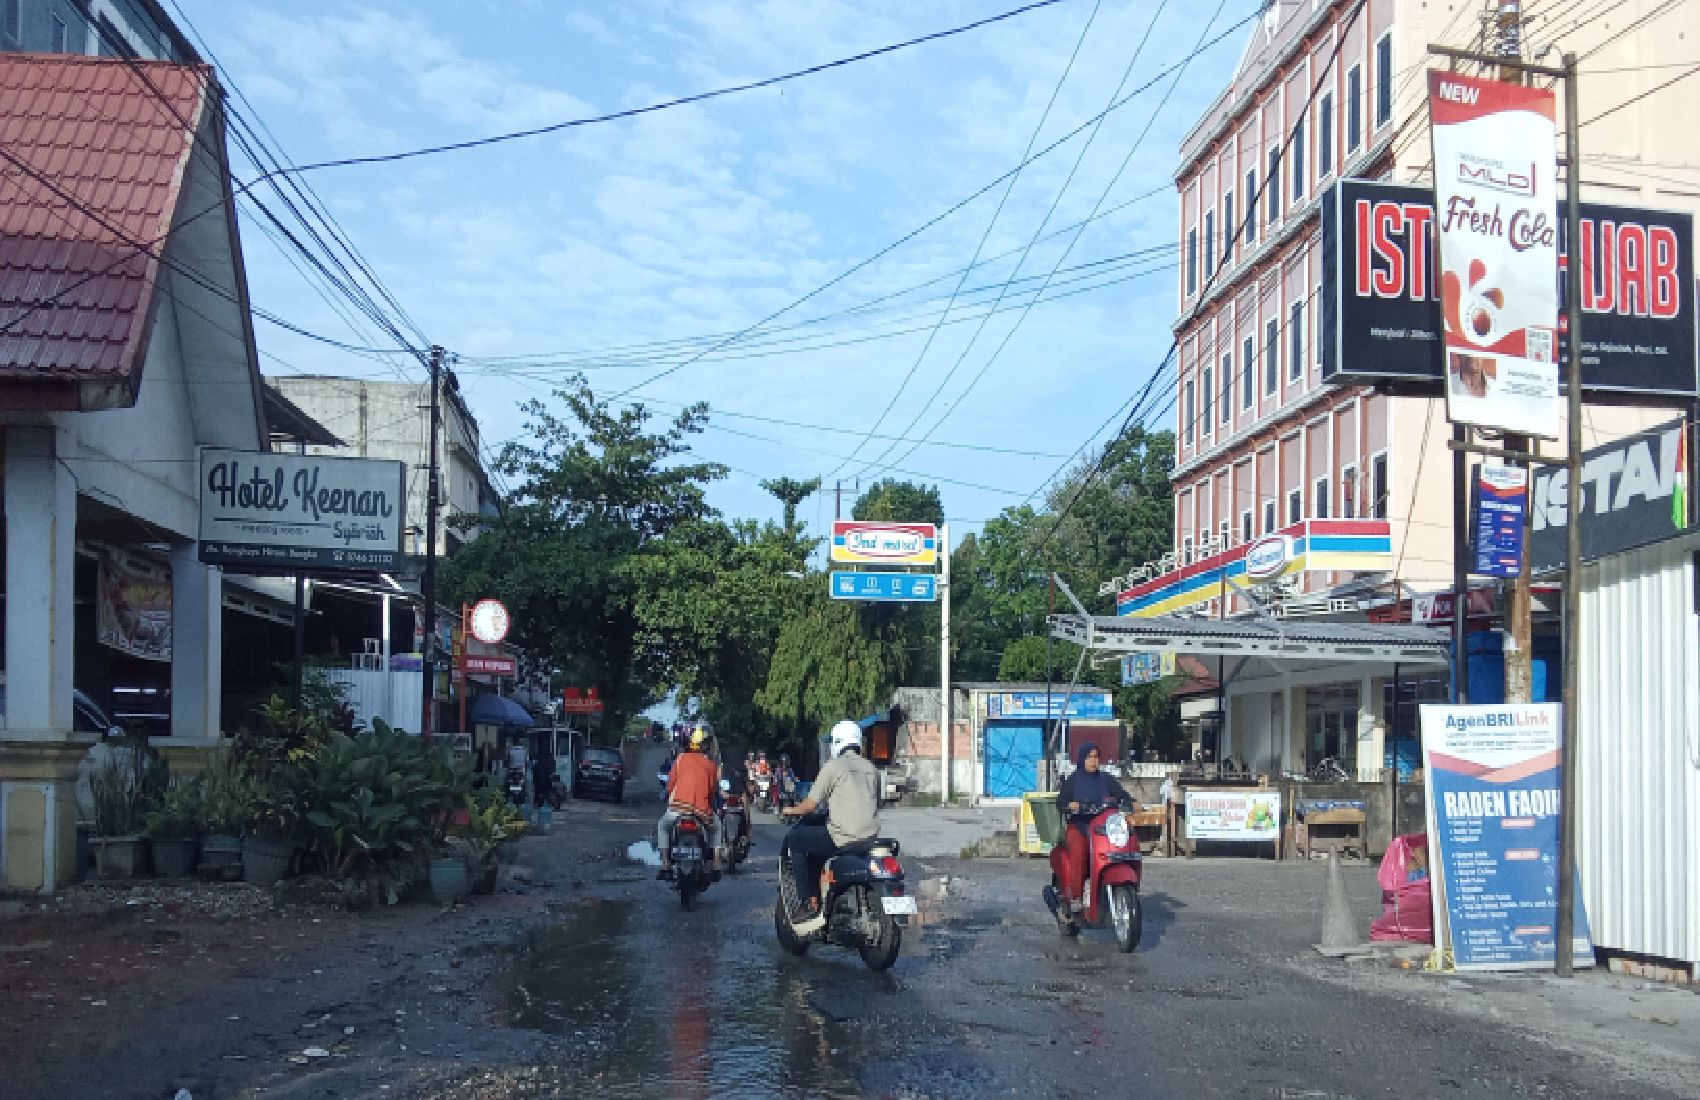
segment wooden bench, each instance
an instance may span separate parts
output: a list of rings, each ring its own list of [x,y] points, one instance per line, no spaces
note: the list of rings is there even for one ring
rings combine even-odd
[[[1313,851],[1338,851],[1343,855],[1349,852],[1367,859],[1368,853],[1365,824],[1366,812],[1359,809],[1312,810],[1291,826],[1292,844],[1301,858],[1309,858]]]

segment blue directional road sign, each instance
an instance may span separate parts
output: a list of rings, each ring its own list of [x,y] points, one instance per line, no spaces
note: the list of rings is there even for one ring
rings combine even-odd
[[[936,598],[936,574],[889,572],[855,572],[835,571],[830,574],[830,594],[835,599],[889,602],[933,602]]]

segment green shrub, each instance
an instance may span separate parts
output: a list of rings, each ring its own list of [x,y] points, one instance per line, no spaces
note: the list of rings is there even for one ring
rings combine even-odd
[[[204,827],[204,782],[199,776],[175,782],[167,789],[159,806],[145,814],[147,836],[160,839],[192,838],[198,835]]]
[[[106,756],[90,779],[95,835],[108,837],[137,835],[142,831],[147,813],[159,805],[168,783],[168,772],[164,761],[148,745],[144,737],[128,737],[108,743]]]

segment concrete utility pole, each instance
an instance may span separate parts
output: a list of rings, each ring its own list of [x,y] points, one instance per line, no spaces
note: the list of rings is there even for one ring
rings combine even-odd
[[[440,382],[445,349],[435,345],[430,349],[429,372],[429,410],[428,477],[426,515],[426,551],[423,580],[425,631],[422,660],[423,688],[421,735],[426,742],[432,739],[434,723],[437,596],[436,590],[437,518],[439,491],[439,456],[438,437],[441,423]]]
[[[950,550],[947,524],[940,524],[938,530],[940,561],[941,565],[938,585],[941,614],[941,650],[940,754],[941,762],[940,796],[941,806],[950,800],[950,739],[952,720],[950,628]]]

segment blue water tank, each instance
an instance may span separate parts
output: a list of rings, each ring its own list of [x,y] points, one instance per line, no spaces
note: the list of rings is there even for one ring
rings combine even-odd
[[[1504,702],[1504,635],[1496,631],[1480,631],[1466,636],[1468,700],[1470,704],[1496,704]],[[1560,639],[1556,634],[1535,635],[1532,641],[1531,699],[1535,702],[1558,702],[1561,690],[1561,652]]]

